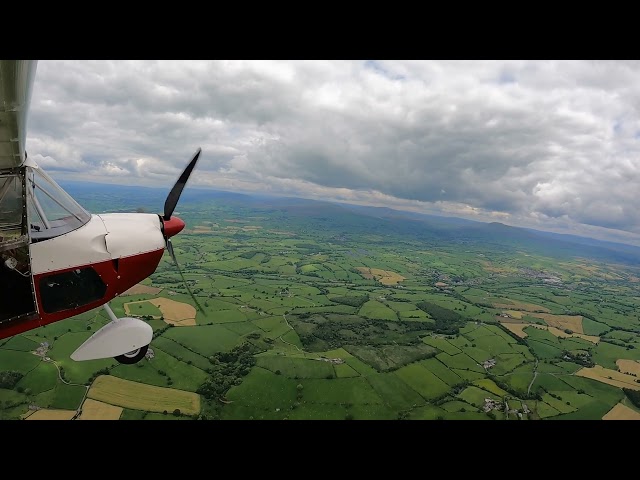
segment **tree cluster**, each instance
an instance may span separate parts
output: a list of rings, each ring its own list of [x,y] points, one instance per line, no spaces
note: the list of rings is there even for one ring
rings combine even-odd
[[[320,340],[324,349],[339,348],[345,344],[370,346],[385,345],[393,343],[400,345],[412,345],[420,342],[420,337],[433,330],[434,326],[430,323],[417,321],[401,321],[393,322],[362,317],[356,321],[349,320],[349,318],[335,315],[336,320],[329,320],[319,316],[305,319],[307,323],[315,323],[315,329],[301,331],[300,326],[293,320],[292,325],[298,334],[304,348],[313,350],[313,344]]]
[[[586,367],[590,368],[595,366],[595,362],[592,360],[588,354],[575,354],[569,351],[563,351],[561,355],[563,359],[567,359],[570,361]]]
[[[627,388],[623,388],[623,390],[626,395],[633,404],[635,406],[639,408],[640,408],[640,391]]]
[[[13,389],[15,385],[19,382],[23,375],[22,373],[15,371],[2,371],[0,374],[0,388],[9,389]]]
[[[344,296],[334,297],[330,300],[336,303],[343,304],[359,308],[365,303],[370,300],[368,295],[363,296]]]
[[[223,399],[228,390],[235,385],[239,385],[242,381],[242,377],[246,376],[256,361],[253,355],[256,353],[256,347],[249,343],[245,343],[235,347],[229,352],[215,352],[209,359],[212,366],[208,370],[210,377],[198,388],[197,392],[210,400],[218,400]]]
[[[459,329],[465,325],[466,319],[452,310],[440,306],[430,302],[425,301],[417,303],[417,307],[429,314],[435,321],[434,332],[449,335],[454,335],[459,333]]]

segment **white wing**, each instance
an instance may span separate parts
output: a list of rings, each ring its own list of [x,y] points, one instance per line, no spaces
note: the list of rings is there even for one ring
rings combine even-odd
[[[25,149],[27,116],[31,97],[31,92],[37,66],[37,61],[31,60],[0,60],[0,170],[19,166],[25,161]]]

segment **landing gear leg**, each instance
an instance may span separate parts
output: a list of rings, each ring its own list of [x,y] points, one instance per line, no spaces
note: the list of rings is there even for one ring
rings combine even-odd
[[[112,322],[116,322],[119,320],[115,315],[108,303],[103,304],[104,311],[106,311]]]

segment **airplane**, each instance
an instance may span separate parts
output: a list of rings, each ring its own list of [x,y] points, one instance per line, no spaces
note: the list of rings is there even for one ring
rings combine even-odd
[[[184,229],[186,223],[172,214],[201,153],[199,147],[167,196],[162,215],[150,213],[117,213],[93,214],[84,209],[29,157],[25,148],[27,119],[37,64],[35,60],[0,60],[0,340],[103,306],[111,320],[90,337],[70,355],[76,361],[112,358],[123,364],[135,364],[145,357],[153,335],[152,326],[140,319],[128,317],[116,318],[108,302],[154,273],[166,249],[179,269],[170,239]]]

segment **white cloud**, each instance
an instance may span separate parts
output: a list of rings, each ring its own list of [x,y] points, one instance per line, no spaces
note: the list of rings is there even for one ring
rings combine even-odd
[[[144,185],[171,186],[198,146],[203,152],[192,185],[305,196],[384,205],[533,227],[596,235],[640,243],[640,215],[635,207],[640,175],[640,63],[610,61],[66,61],[39,61],[28,125],[27,149],[33,158],[56,177],[77,175],[100,182],[126,182]]]

